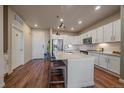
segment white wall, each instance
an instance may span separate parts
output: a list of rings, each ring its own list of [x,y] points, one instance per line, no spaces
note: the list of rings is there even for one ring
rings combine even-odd
[[[25,63],[29,61],[30,59],[31,61],[32,55],[32,49],[31,45],[32,47],[31,40],[31,30],[29,26],[23,21],[23,26],[21,26],[17,23],[15,22],[14,17],[16,15],[17,15],[9,6],[8,11],[8,52],[7,50],[8,58],[9,72],[7,73],[11,73],[12,69],[11,71],[11,41],[12,43],[11,38],[11,32],[12,34],[11,30],[11,26],[12,24],[16,24],[18,26],[23,30],[24,34],[24,59]]]
[[[4,69],[3,56],[3,6],[0,6],[0,87],[3,87],[4,85]]]

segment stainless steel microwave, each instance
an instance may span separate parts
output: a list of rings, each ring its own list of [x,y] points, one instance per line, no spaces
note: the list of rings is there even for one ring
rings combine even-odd
[[[85,45],[89,44],[92,44],[92,37],[88,37],[90,38],[84,38],[83,40],[83,44],[87,44]]]

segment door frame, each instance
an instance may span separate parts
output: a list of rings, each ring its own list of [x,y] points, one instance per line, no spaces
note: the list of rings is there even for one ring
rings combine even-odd
[[[13,52],[15,51],[12,51],[12,44],[13,40],[12,42],[12,36],[13,32],[12,29],[16,29],[21,32],[22,32],[22,36],[23,40],[22,39],[23,47],[23,51],[22,52],[23,56],[22,54],[23,58],[23,63],[22,61],[21,65],[24,65],[24,32],[22,28],[14,24],[12,24],[11,27],[11,66],[10,64],[12,72],[15,68],[12,68],[12,64],[13,58],[12,60],[13,56]]]

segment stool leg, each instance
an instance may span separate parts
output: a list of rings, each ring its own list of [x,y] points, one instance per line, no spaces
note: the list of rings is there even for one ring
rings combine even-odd
[[[63,75],[64,77],[64,87],[67,88],[67,72],[65,67]]]
[[[48,86],[50,89],[50,83],[49,83],[51,80],[51,70],[49,68],[48,77]]]

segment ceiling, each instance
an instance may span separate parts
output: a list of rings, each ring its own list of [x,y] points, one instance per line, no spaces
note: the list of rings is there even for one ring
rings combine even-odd
[[[57,19],[57,16],[62,17],[63,14],[64,22],[65,26],[66,26],[65,30],[71,32],[77,32],[91,25],[112,15],[119,12],[120,10],[120,6],[114,5],[102,5],[100,9],[96,11],[95,8],[97,6],[93,5],[66,5],[62,6],[58,5],[11,5],[10,7],[18,14],[19,14],[26,23],[32,28],[36,28],[47,29],[52,28],[57,29],[57,28],[60,23],[59,19]],[[82,24],[78,24],[79,19],[80,20],[82,21]],[[37,24],[38,26],[39,27],[34,27],[34,24]],[[72,31],[71,29],[73,26],[74,30]]]

